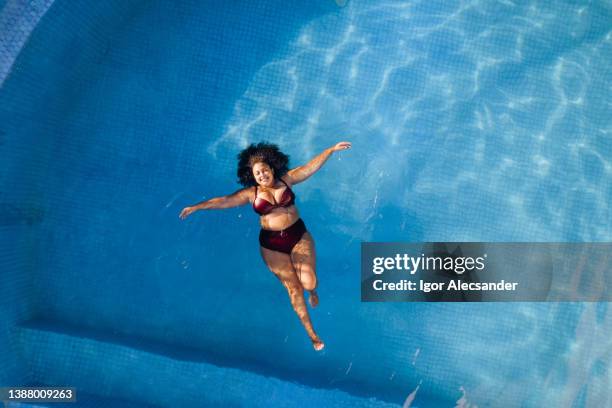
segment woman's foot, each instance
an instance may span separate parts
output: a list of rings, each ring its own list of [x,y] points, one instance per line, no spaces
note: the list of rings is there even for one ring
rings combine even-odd
[[[313,346],[316,351],[319,351],[323,349],[325,345],[324,344],[319,337],[315,339],[312,339]]]
[[[315,290],[313,290],[309,292],[309,303],[312,308],[318,307],[317,306],[319,302],[318,295]]]

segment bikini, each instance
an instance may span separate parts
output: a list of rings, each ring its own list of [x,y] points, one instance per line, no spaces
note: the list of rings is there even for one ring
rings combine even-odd
[[[300,240],[305,232],[307,231],[304,223],[301,218],[284,230],[276,231],[261,229],[259,236],[259,241],[261,246],[268,249],[285,253],[290,254],[293,248]],[[261,215],[269,214],[274,208],[286,208],[294,205],[295,199],[295,195],[288,185],[281,179],[286,188],[283,193],[279,202],[275,204],[271,203],[264,199],[257,197],[257,185],[255,192],[256,199],[252,202],[254,211]]]

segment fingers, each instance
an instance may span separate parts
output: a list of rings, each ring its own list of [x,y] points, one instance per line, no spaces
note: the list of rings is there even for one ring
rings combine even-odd
[[[352,146],[353,145],[349,142],[340,142],[335,146],[336,150],[343,150],[350,149]]]
[[[179,216],[181,219],[185,219],[191,212],[189,208],[186,208],[182,210]]]

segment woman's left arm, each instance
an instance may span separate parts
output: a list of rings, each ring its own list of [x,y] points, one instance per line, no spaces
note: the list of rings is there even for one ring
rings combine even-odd
[[[304,165],[295,168],[288,171],[287,176],[288,182],[292,184],[296,184],[305,180],[317,172],[332,154],[334,152],[351,148],[351,142],[340,142],[333,146],[324,150],[323,152]]]

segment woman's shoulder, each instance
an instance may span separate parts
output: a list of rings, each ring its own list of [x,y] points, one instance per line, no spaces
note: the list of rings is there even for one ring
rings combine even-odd
[[[246,187],[241,190],[240,189],[240,194],[244,196],[248,197],[249,201],[252,202],[253,202],[256,197],[256,186],[248,186],[250,187]]]
[[[280,179],[287,187],[291,188],[292,186],[290,175],[286,174],[282,176],[281,175]]]

